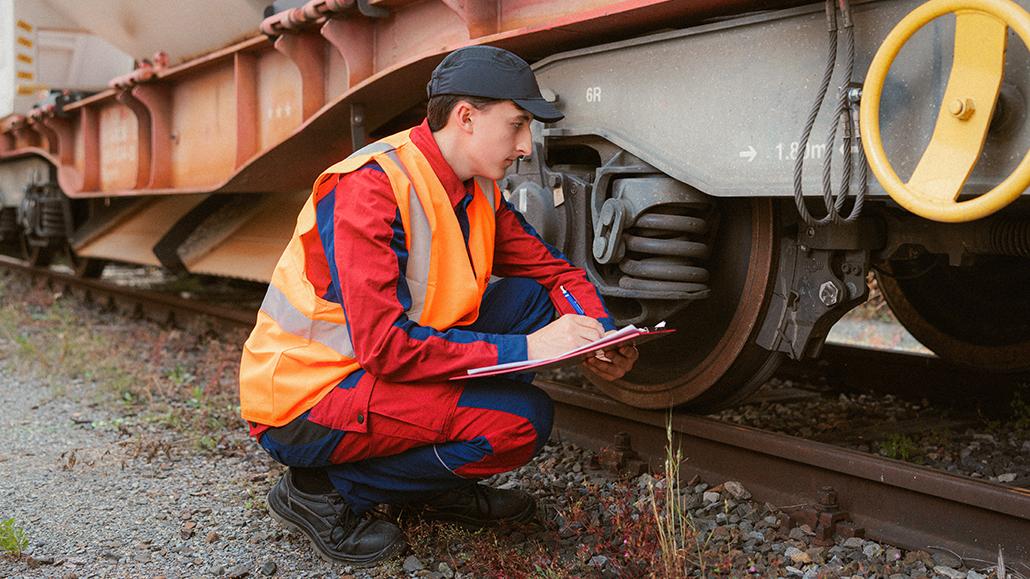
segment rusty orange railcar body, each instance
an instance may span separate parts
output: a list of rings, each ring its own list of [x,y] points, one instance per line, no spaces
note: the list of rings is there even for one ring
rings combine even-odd
[[[363,14],[354,0],[315,0],[301,7],[274,15],[261,24],[262,35],[175,66],[148,65],[111,82],[111,89],[66,106],[61,117],[46,109],[6,119],[0,129],[0,160],[29,155],[43,156],[57,168],[58,183],[65,194],[73,198],[181,194],[289,192],[306,186],[321,168],[346,155],[352,148],[351,114],[353,104],[364,109],[362,123],[369,132],[424,99],[424,83],[435,64],[449,51],[467,44],[490,44],[512,49],[532,60],[558,52],[748,9],[789,3],[740,0],[502,0],[370,0]]]

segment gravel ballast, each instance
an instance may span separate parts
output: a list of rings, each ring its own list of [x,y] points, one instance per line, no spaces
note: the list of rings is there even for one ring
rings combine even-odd
[[[592,452],[553,439],[531,464],[489,480],[490,484],[533,492],[540,505],[540,523],[491,532],[469,532],[446,526],[403,521],[411,548],[401,556],[371,569],[357,569],[319,559],[305,538],[285,533],[267,514],[263,498],[283,470],[248,438],[241,423],[225,424],[199,433],[182,429],[175,412],[208,413],[198,389],[214,388],[202,366],[238,355],[239,337],[192,342],[183,333],[140,321],[104,318],[97,312],[65,304],[69,318],[104,340],[124,336],[140,354],[139,364],[161,366],[157,375],[175,385],[147,400],[88,374],[55,380],[56,371],[25,356],[26,344],[57,344],[54,326],[67,333],[69,324],[33,325],[38,319],[48,323],[50,300],[39,298],[27,306],[27,318],[17,318],[27,291],[8,278],[1,288],[0,430],[10,436],[0,448],[0,520],[12,519],[26,534],[29,544],[23,555],[0,554],[0,577],[429,577],[438,578],[506,576],[607,577],[668,576],[655,527],[655,503],[661,508],[669,491],[660,473],[619,481],[592,467]],[[828,546],[814,546],[809,528],[789,528],[779,507],[754,501],[747,489],[732,481],[683,481],[676,497],[687,522],[678,532],[684,539],[670,562],[691,576],[822,577],[990,577],[993,562],[964,560],[949,552],[908,551],[854,537]],[[152,413],[158,403],[171,404],[167,415]],[[112,346],[110,359],[123,354]]]

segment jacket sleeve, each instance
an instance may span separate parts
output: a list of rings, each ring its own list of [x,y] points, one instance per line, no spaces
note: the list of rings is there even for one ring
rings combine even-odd
[[[489,334],[456,329],[438,331],[408,318],[406,312],[411,303],[403,270],[407,258],[405,235],[396,201],[388,178],[376,164],[370,164],[358,170],[327,182],[323,186],[332,189],[325,194],[335,196],[331,227],[333,256],[327,256],[334,280],[339,280],[340,293],[356,358],[366,371],[385,380],[397,382],[428,382],[444,380],[470,368],[523,360],[527,357],[526,336]]]
[[[503,199],[496,213],[496,235],[494,255],[494,274],[503,277],[526,277],[536,280],[549,291],[550,298],[559,314],[576,313],[571,305],[561,292],[562,285],[581,306],[585,314],[598,320],[606,330],[614,330],[616,327],[599,293],[582,269],[576,267],[558,250],[545,242],[519,212]]]

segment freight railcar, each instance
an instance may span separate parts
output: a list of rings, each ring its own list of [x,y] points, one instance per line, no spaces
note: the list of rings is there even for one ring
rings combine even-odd
[[[114,1],[100,14],[89,3],[45,0],[54,10],[137,57],[137,64],[96,92],[54,91],[48,103],[0,120],[0,234],[7,248],[39,264],[64,254],[82,275],[96,274],[105,260],[160,265],[173,270],[266,281],[292,230],[295,216],[318,172],[366,142],[416,123],[424,113],[426,79],[446,52],[467,44],[490,44],[513,50],[533,62],[544,93],[567,115],[561,123],[534,126],[534,154],[520,160],[501,184],[507,197],[545,239],[586,269],[620,323],[666,321],[680,332],[642,348],[643,362],[622,381],[596,383],[613,398],[647,409],[687,404],[711,408],[740,400],[769,377],[781,360],[817,356],[833,322],[867,298],[870,270],[901,323],[940,357],[991,371],[1016,372],[1030,369],[1030,122],[1027,118],[1030,24],[1027,0],[831,0],[821,4],[782,0],[314,0],[255,7],[254,2],[193,3],[173,11],[167,3]],[[13,53],[32,44],[34,24],[17,17],[18,0],[5,1]],[[144,60],[152,40],[163,32],[169,51]]]

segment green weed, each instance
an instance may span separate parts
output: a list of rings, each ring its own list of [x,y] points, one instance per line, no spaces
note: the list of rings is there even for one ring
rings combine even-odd
[[[1014,427],[1021,429],[1030,429],[1030,383],[1023,383],[1014,391],[1010,406]]]
[[[23,529],[18,526],[13,517],[0,521],[0,549],[3,553],[15,556],[20,556],[28,547],[28,539]]]
[[[918,447],[913,439],[904,434],[892,434],[879,444],[880,448],[879,453],[883,456],[904,461],[910,461],[918,452]]]

